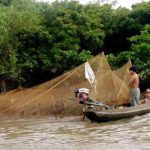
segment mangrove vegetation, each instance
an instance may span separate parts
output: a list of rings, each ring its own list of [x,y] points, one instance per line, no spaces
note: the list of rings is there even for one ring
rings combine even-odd
[[[84,5],[76,1],[70,1],[66,0],[62,1],[56,1],[52,3],[41,2],[33,0],[0,0],[0,91],[5,92],[13,89],[19,86],[24,87],[29,87],[51,79],[66,72],[103,51],[106,54],[111,65],[114,69],[119,67],[131,59],[132,63],[137,67],[142,81],[146,85],[150,85],[150,60],[149,62],[150,54],[150,2],[143,2],[133,5],[131,9],[120,7],[116,8],[114,7],[115,3],[108,4],[100,2],[91,3]]]

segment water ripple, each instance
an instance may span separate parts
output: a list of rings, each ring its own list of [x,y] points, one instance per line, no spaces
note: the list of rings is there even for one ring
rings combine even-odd
[[[137,150],[150,150],[150,114],[146,114],[148,115],[133,117],[135,118],[125,119],[118,121],[111,122],[105,123],[90,123],[87,119],[85,122],[81,122],[79,118],[64,118],[55,120],[54,118],[36,119],[28,119],[12,120],[2,121],[0,125],[0,150],[16,150],[20,149],[25,150],[40,150],[44,149],[61,150],[82,150],[86,149],[86,150],[90,149],[95,150],[103,149],[108,150],[130,150],[128,149]]]

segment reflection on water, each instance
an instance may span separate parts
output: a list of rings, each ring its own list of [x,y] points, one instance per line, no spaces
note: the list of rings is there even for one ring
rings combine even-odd
[[[134,150],[150,150],[150,114],[146,114],[148,115],[134,117],[134,118],[117,121],[105,123],[90,123],[87,119],[85,122],[81,122],[79,118],[64,118],[56,120],[52,118],[38,119],[26,119],[1,121],[0,126],[0,150],[60,150],[89,150],[87,149],[94,150],[127,150],[131,149]]]

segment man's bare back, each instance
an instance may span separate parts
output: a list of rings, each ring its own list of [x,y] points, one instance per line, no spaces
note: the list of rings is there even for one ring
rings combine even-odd
[[[131,89],[138,88],[139,88],[139,78],[137,74],[138,73],[134,73],[132,74],[131,75],[131,79],[130,77],[129,85]]]

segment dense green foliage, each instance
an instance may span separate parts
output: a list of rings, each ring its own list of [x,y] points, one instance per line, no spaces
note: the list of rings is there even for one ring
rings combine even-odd
[[[149,84],[150,84],[150,59],[149,61],[150,55],[150,25],[145,25],[143,30],[139,35],[133,36],[130,39],[129,37],[129,41],[133,44],[131,46],[131,50],[129,51],[125,51],[120,53],[116,56],[112,55],[114,54],[109,54],[108,58],[114,68],[116,68],[121,65],[123,65],[123,63],[130,59],[133,65],[136,66],[140,74],[141,79]]]
[[[22,86],[30,86],[45,81],[65,72],[86,61],[86,60],[102,51],[109,55],[108,58],[114,68],[119,67],[129,59],[137,66],[141,74],[142,79],[145,81],[149,80],[150,64],[149,60],[150,52],[149,37],[150,26],[149,28],[150,20],[150,2],[144,2],[134,5],[131,10],[121,7],[113,10],[113,4],[105,4],[103,5],[99,2],[82,5],[75,1],[56,1],[50,4],[37,2],[33,0],[0,0],[0,80],[0,86],[2,91],[8,90],[22,84]]]
[[[10,5],[12,0],[0,0],[0,4],[5,6],[9,6]]]

